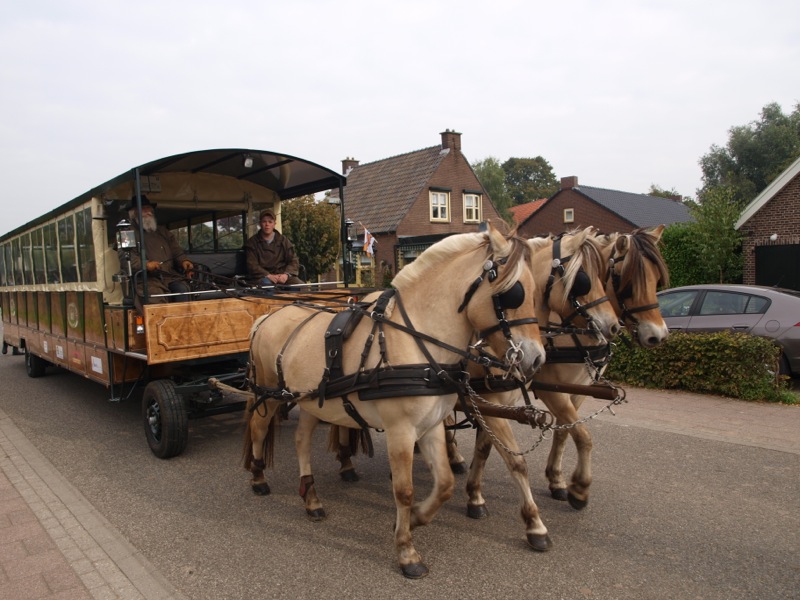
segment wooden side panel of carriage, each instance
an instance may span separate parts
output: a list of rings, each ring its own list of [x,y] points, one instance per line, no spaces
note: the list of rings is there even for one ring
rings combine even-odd
[[[185,303],[146,305],[144,309],[148,364],[156,364],[240,353],[248,350],[250,329],[257,318],[270,312],[284,303],[270,299],[251,299],[247,301],[228,298]]]

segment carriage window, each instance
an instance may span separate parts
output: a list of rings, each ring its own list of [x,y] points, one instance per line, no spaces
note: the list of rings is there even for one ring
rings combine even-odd
[[[170,229],[177,241],[180,246],[185,249],[189,249],[190,247],[189,242],[188,225],[184,225],[177,227]]]
[[[480,195],[476,194],[464,194],[464,222],[475,223],[481,221],[481,212]]]
[[[44,246],[47,283],[58,283],[61,281],[60,277],[58,257],[58,247],[56,233],[56,227],[53,222],[44,226],[42,230]]]
[[[22,285],[24,281],[22,273],[22,259],[20,247],[20,239],[18,237],[11,242],[11,254],[13,269],[13,283],[16,285]]]
[[[21,243],[23,271],[24,283],[28,285],[33,283],[33,270],[31,250],[31,238],[30,234],[24,234],[22,237],[22,245]]]
[[[449,222],[449,193],[438,191],[430,191],[430,221]]]
[[[225,250],[242,249],[244,242],[244,233],[243,218],[241,213],[233,216],[218,218],[215,223],[216,228],[217,250]]]
[[[8,244],[0,245],[0,286],[9,285],[9,279],[6,273],[6,253],[9,246]]]
[[[75,243],[75,227],[72,215],[62,219],[57,222],[58,237],[58,241],[61,265],[62,282],[78,282],[78,276]]]
[[[94,281],[97,279],[92,227],[91,209],[87,208],[76,214],[76,225],[79,263],[81,265],[80,274],[81,281]]]
[[[200,223],[193,223],[190,228],[189,235],[189,241],[188,248],[193,252],[214,252],[213,227],[213,222],[208,220]]]
[[[42,284],[46,283],[45,270],[45,260],[43,240],[43,232],[41,228],[33,231],[32,234],[32,251],[34,283],[38,284]]]

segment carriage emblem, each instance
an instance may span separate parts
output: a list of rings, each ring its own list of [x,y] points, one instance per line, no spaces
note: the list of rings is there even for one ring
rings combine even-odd
[[[74,329],[78,327],[79,325],[78,310],[76,304],[72,302],[70,302],[67,307],[67,318],[69,326]]]

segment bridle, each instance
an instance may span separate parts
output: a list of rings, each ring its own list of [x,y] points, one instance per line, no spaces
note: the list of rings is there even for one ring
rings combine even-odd
[[[574,319],[578,316],[583,317],[592,329],[594,319],[587,310],[610,300],[607,295],[603,296],[586,304],[581,304],[577,298],[584,296],[590,292],[592,287],[591,279],[582,267],[576,274],[573,283],[568,292],[567,296],[570,306],[574,309],[572,313],[561,320],[562,327],[569,327]],[[563,233],[553,238],[551,271],[544,292],[544,300],[549,309],[549,300],[556,277],[565,278],[565,264],[571,260],[573,255],[561,258],[561,242]]]
[[[628,308],[625,303],[625,299],[632,299],[633,295],[632,285],[630,283],[623,289],[621,289],[621,283],[622,279],[621,275],[616,272],[616,267],[617,263],[624,262],[626,255],[616,256],[616,247],[609,259],[608,269],[606,279],[606,288],[610,282],[616,299],[621,311],[620,320],[623,326],[630,322],[635,330],[639,324],[639,320],[634,314],[659,308],[659,303],[655,303]]]
[[[538,323],[538,319],[534,317],[508,320],[506,316],[506,310],[519,308],[525,301],[525,291],[521,282],[517,281],[506,291],[492,295],[493,305],[498,324],[478,332],[478,339],[470,348],[475,350],[479,356],[497,362],[496,358],[483,350],[488,336],[501,330],[509,346],[502,368],[505,372],[504,378],[523,360],[524,354],[520,344],[514,341],[511,328],[522,325]],[[498,276],[498,267],[507,263],[506,257],[497,261],[491,257],[485,261],[482,272],[470,285],[457,312],[464,310],[481,284],[485,279],[492,283]],[[491,366],[497,367],[498,363]]]

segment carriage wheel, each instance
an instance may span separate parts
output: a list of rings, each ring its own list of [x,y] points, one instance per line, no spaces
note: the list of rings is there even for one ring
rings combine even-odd
[[[33,354],[26,348],[25,353],[25,365],[28,376],[32,378],[36,378],[44,376],[46,371],[47,361]]]
[[[142,410],[145,431],[149,447],[156,456],[164,459],[173,457],[182,453],[188,443],[188,414],[185,405],[175,389],[174,382],[167,380],[156,380],[149,383],[144,390],[142,405]]]

